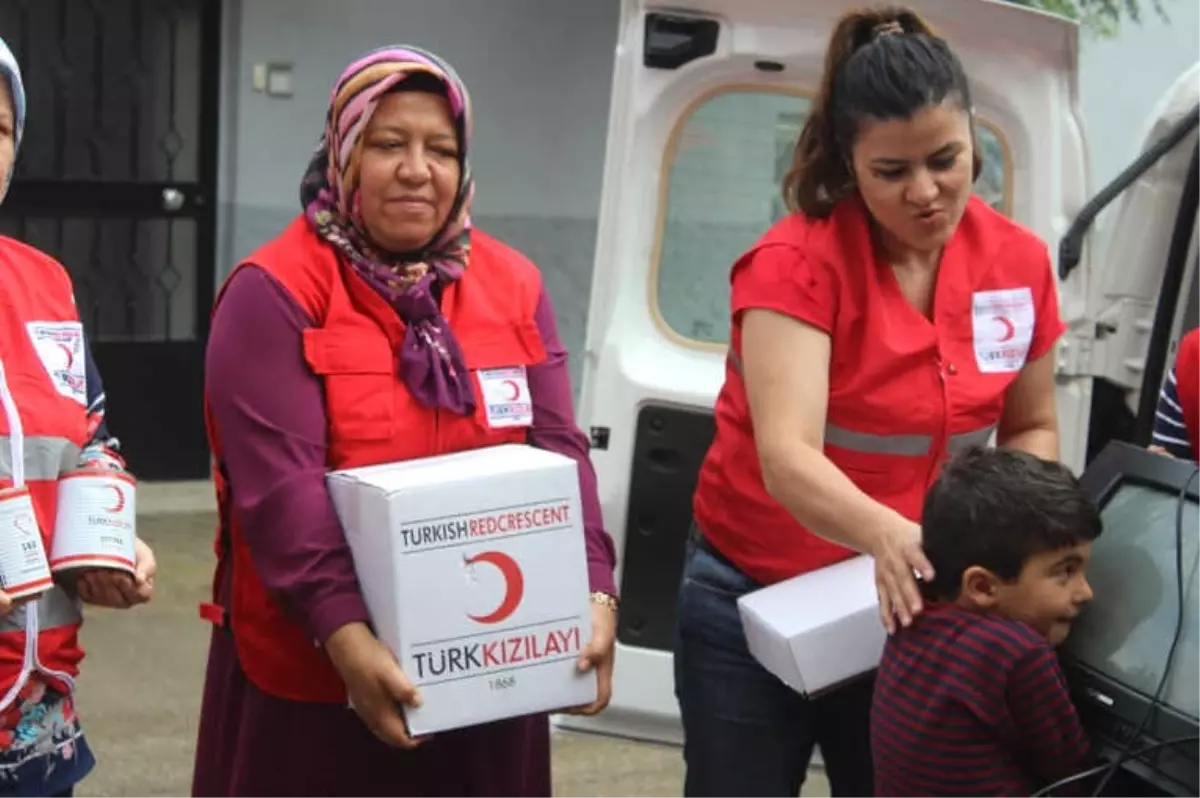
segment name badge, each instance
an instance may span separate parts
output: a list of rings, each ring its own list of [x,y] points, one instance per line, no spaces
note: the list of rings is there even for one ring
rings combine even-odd
[[[36,321],[27,323],[27,330],[36,351],[54,386],[60,394],[86,406],[87,402],[86,371],[86,360],[84,350],[82,325],[78,322],[52,322]]]
[[[533,407],[529,394],[525,366],[517,366],[495,369],[481,369],[477,372],[489,427],[495,429],[530,426],[533,421]]]
[[[1015,289],[978,291],[973,294],[973,342],[977,365],[980,373],[1007,373],[1019,371],[1025,364],[1032,340],[1035,322],[1035,311],[1031,288],[1024,287]]]

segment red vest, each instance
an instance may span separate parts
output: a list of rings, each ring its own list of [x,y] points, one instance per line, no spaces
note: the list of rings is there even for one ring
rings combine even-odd
[[[82,327],[76,310],[70,278],[62,266],[45,254],[12,239],[0,238],[0,346],[4,363],[0,391],[7,390],[14,400],[19,421],[0,413],[0,489],[13,486],[9,454],[10,443],[19,437],[23,445],[25,474],[47,555],[50,551],[56,514],[58,476],[73,468],[87,438],[85,353]],[[0,620],[0,709],[6,706],[31,672],[38,671],[44,680],[61,690],[70,691],[83,654],[77,638],[82,619],[79,603],[55,585],[37,601]],[[28,635],[37,635],[37,644],[27,650]]]
[[[477,412],[469,418],[420,406],[399,378],[397,353],[404,336],[404,325],[386,301],[313,234],[303,217],[296,218],[280,236],[249,257],[239,268],[254,264],[272,275],[315,323],[304,331],[303,351],[311,370],[323,378],[329,434],[327,468],[335,470],[430,456],[526,440],[525,428],[490,429],[476,373],[480,369],[534,365],[545,360],[545,350],[534,316],[541,290],[538,269],[516,251],[477,230],[472,233],[471,263],[461,279],[446,287],[440,304],[461,346],[476,394]],[[284,699],[315,702],[345,702],[345,688],[325,653],[279,606],[262,584],[231,500],[230,487],[221,471],[221,431],[206,409],[209,438],[217,466],[214,473],[221,524],[217,541],[218,562],[213,599],[219,602],[227,578],[230,586],[228,617],[242,667],[249,679],[264,692]]]
[[[1057,312],[1055,288],[1046,248],[1037,238],[974,198],[942,256],[932,323],[906,301],[890,268],[876,258],[861,203],[842,201],[828,220],[811,221],[795,213],[778,222],[734,266],[735,275],[756,256],[802,259],[813,271],[775,292],[807,296],[811,290],[828,290],[817,302],[832,306],[829,396],[824,442],[824,454],[865,493],[908,518],[918,520],[925,493],[948,455],[972,443],[986,443],[1000,418],[1005,392],[1025,362],[1041,355],[1065,329]],[[848,558],[853,552],[807,531],[765,489],[741,372],[741,329],[734,324],[724,384],[715,405],[716,437],[701,468],[694,503],[695,521],[715,547],[756,580],[767,585]],[[1002,343],[1006,339],[1025,340],[1028,350]],[[1006,326],[997,318],[1006,313],[1016,321]],[[1006,301],[1022,307],[1000,311]]]

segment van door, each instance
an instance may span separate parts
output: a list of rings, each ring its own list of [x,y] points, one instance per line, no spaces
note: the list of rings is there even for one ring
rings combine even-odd
[[[1089,459],[1113,438],[1144,445],[1149,443],[1159,391],[1174,362],[1175,347],[1183,334],[1197,326],[1197,174],[1200,167],[1197,126],[1200,122],[1200,62],[1179,77],[1162,98],[1148,122],[1139,159],[1150,166],[1114,200],[1108,224],[1097,235],[1098,246],[1092,256],[1096,270],[1090,300],[1096,322],[1092,361],[1095,380],[1088,447]],[[1142,164],[1133,163],[1126,172],[1137,171]],[[1123,173],[1113,183],[1125,184]]]
[[[679,740],[678,715],[673,689],[671,648],[676,596],[697,471],[713,435],[712,407],[722,381],[729,332],[728,273],[732,263],[784,210],[778,187],[818,82],[826,41],[836,18],[853,5],[849,0],[624,0],[619,31],[580,410],[581,423],[590,428],[605,520],[618,546],[622,600],[613,701],[608,711],[596,719],[562,718],[560,724],[648,739]],[[976,188],[987,200],[1054,243],[1087,197],[1085,147],[1078,113],[1076,27],[1063,19],[990,0],[911,0],[914,7],[954,44],[972,79],[986,168]],[[1061,389],[1083,425],[1064,432],[1065,449],[1083,451],[1090,384],[1065,356]],[[1080,269],[1061,293],[1068,318],[1081,317],[1086,308],[1086,269]]]

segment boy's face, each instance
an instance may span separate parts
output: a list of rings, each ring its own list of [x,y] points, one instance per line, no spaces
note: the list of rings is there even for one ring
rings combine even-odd
[[[968,590],[977,606],[998,612],[1008,618],[1025,622],[1057,646],[1065,640],[1075,619],[1084,605],[1092,599],[1093,592],[1086,578],[1086,570],[1091,554],[1091,542],[1086,542],[1074,546],[1040,553],[1029,558],[1016,581],[1003,582],[988,572],[984,572],[993,580],[986,590]]]

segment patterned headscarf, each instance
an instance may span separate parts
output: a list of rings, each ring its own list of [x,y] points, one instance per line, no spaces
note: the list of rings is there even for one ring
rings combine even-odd
[[[475,411],[475,399],[461,349],[433,293],[435,281],[444,285],[458,279],[469,262],[473,184],[466,156],[472,127],[468,91],[450,65],[431,53],[402,44],[371,51],[350,65],[333,88],[325,131],[301,184],[300,198],[308,220],[317,235],[334,247],[356,270],[395,309],[407,328],[398,357],[399,374],[415,397],[423,406],[469,415]],[[461,176],[457,194],[447,221],[423,251],[399,254],[382,251],[370,242],[362,217],[359,190],[362,137],[382,97],[416,72],[430,74],[443,84],[458,129]]]
[[[4,40],[0,38],[0,76],[6,80],[9,86],[12,97],[14,117],[14,155],[19,149],[22,138],[25,121],[26,105],[26,100],[20,68],[14,55]],[[7,188],[11,181],[13,166],[0,188],[0,202],[4,198]]]

